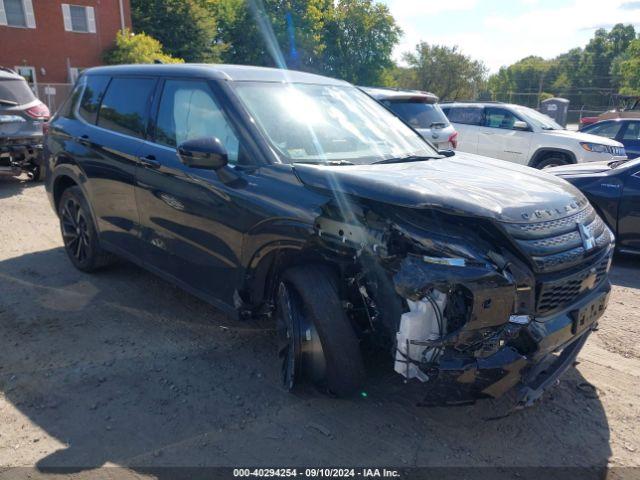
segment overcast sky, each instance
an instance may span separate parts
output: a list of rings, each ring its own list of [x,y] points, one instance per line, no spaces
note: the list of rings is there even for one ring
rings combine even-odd
[[[596,29],[602,27],[609,28],[617,23],[631,23],[640,31],[640,1],[626,0],[380,0],[387,4],[405,34],[394,55],[400,61],[401,53],[411,49],[421,40],[433,43],[459,46],[464,53],[481,60],[494,72],[501,66],[510,64],[528,55],[535,55],[550,58],[577,46],[584,46]]]

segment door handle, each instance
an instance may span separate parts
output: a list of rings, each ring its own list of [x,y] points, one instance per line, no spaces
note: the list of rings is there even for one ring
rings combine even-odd
[[[140,163],[144,166],[149,168],[156,169],[160,167],[161,166],[160,162],[156,159],[154,155],[149,155],[145,156],[139,156],[138,158]]]

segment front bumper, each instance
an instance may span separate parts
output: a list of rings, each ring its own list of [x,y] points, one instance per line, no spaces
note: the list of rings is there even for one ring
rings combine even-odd
[[[450,397],[456,402],[486,397],[496,398],[513,389],[517,389],[518,401],[519,406],[530,406],[540,398],[546,389],[555,384],[559,377],[572,365],[590,334],[595,328],[607,305],[611,287],[608,279],[596,289],[565,310],[547,317],[536,319],[527,325],[507,325],[514,330],[509,335],[512,340],[506,340],[504,346],[488,357],[476,358],[466,362],[454,357],[444,358],[440,361],[439,370],[436,381],[449,392],[456,391],[456,395]],[[591,314],[586,317],[580,315],[586,310],[591,310]],[[523,344],[528,345],[528,353],[522,353]],[[426,403],[434,403],[427,398]]]

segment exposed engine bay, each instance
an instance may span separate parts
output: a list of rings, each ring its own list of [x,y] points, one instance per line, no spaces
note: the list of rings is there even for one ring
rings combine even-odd
[[[563,348],[588,335],[598,318],[607,302],[609,288],[606,274],[610,266],[613,236],[601,222],[595,225],[594,235],[600,246],[584,263],[568,257],[565,265],[544,265],[529,253],[520,248],[509,233],[511,225],[503,226],[489,219],[472,218],[436,209],[412,209],[365,201],[355,202],[331,202],[317,219],[313,249],[339,265],[344,282],[343,291],[345,309],[363,341],[373,343],[390,351],[395,371],[407,380],[456,388],[455,395],[448,395],[446,402],[460,402],[479,397],[497,397],[528,379],[539,378],[539,371],[531,378],[533,364],[558,362]],[[546,286],[558,282],[557,304],[546,304],[539,299]],[[546,238],[533,240],[533,245],[553,245],[554,224],[540,222]],[[540,389],[521,390],[521,403],[530,404],[542,394]],[[587,302],[592,316],[577,327],[572,315],[583,315],[581,308]],[[597,217],[589,205],[567,217]],[[564,229],[575,230],[577,224],[571,219],[556,223]]]

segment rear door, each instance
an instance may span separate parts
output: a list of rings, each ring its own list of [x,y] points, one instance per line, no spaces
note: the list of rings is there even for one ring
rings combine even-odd
[[[156,82],[156,78],[144,77],[101,77],[92,84],[90,76],[78,113],[90,126],[77,133],[77,151],[83,171],[87,177],[88,193],[102,241],[106,242],[123,254],[133,255],[137,258],[140,254],[139,220],[134,191],[136,166],[145,135],[149,109]],[[100,94],[107,82],[105,93]]]
[[[522,164],[527,164],[529,159],[528,154],[532,138],[532,132],[528,131],[516,130],[513,128],[515,122],[521,120],[513,113],[505,108],[497,107],[486,107],[485,111],[483,125],[478,129],[478,154],[490,157]]]
[[[483,108],[479,106],[443,106],[442,108],[449,120],[454,126],[458,134],[458,146],[457,150],[469,153],[478,153],[478,132],[483,120]]]

